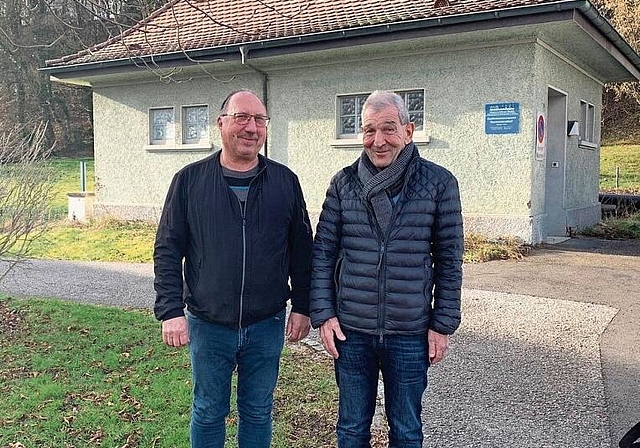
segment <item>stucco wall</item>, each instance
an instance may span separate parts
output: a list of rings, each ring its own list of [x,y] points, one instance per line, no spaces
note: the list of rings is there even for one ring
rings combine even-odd
[[[209,77],[189,80],[185,82],[165,84],[156,80],[135,85],[95,86],[93,95],[96,180],[96,204],[95,209],[97,214],[111,214],[132,219],[157,219],[169,185],[174,173],[187,164],[207,156],[220,147],[220,138],[215,123],[219,107],[229,91],[242,87],[259,91],[262,82],[256,74],[239,75],[230,83],[216,81]],[[207,104],[209,108],[210,139],[214,150],[198,150],[150,151],[144,148],[149,145],[149,107],[175,107],[175,141],[181,142],[181,106]]]
[[[530,242],[538,242],[544,235],[544,161],[534,160],[536,112],[545,111],[548,85],[569,92],[568,119],[579,119],[579,100],[583,99],[597,106],[597,119],[599,124],[601,86],[555,55],[532,37],[500,44],[489,42],[437,48],[429,48],[424,41],[394,43],[382,52],[371,46],[345,57],[340,51],[324,52],[316,61],[308,54],[291,57],[260,67],[268,72],[268,111],[272,119],[268,132],[270,157],[291,167],[299,175],[311,216],[317,219],[330,179],[339,170],[360,156],[361,144],[343,146],[336,138],[336,96],[346,94],[367,93],[377,89],[404,90],[425,89],[425,132],[416,136],[422,156],[450,169],[459,178],[466,230],[494,236],[512,235]],[[209,104],[210,140],[219,149],[220,139],[214,122],[219,105],[229,91],[240,87],[262,92],[261,76],[244,72],[235,72],[233,80],[224,83],[206,76],[179,83],[165,84],[155,81],[134,85],[98,86],[94,88],[94,108],[97,188],[96,213],[111,213],[128,218],[157,219],[172,175],[184,165],[211,154],[211,150],[196,152],[181,151],[151,152],[147,150],[150,107],[175,107],[176,141],[180,141],[180,106],[197,104]],[[598,150],[579,149],[575,138],[568,141],[566,207],[578,210],[589,207],[597,197]],[[485,130],[485,104],[516,101],[520,107],[520,128],[518,133],[503,135],[486,135]]]
[[[601,121],[602,84],[585,73],[587,67],[582,67],[571,62],[542,41],[536,46],[535,77],[535,97],[537,101],[536,107],[541,111],[547,112],[547,94],[549,87],[567,93],[567,121],[580,121],[580,100],[587,101],[595,106],[595,127],[594,142],[600,142]],[[566,143],[563,206],[567,213],[567,226],[581,228],[596,223],[601,215],[598,199],[599,183],[599,165],[600,147],[590,148],[580,146],[578,136],[566,136]],[[546,160],[534,161],[533,168],[532,216],[544,223],[545,184]]]
[[[340,169],[357,158],[362,150],[331,145],[335,137],[336,95],[369,92],[376,89],[425,89],[425,105],[426,133],[430,139],[429,143],[418,145],[423,156],[446,167],[458,177],[465,214],[472,229],[476,223],[478,231],[485,231],[492,225],[498,233],[516,235],[528,240],[530,235],[529,209],[531,170],[531,145],[534,138],[533,81],[534,44],[530,42],[500,47],[488,46],[415,55],[394,53],[371,60],[300,69],[290,69],[270,73],[270,114],[276,118],[271,129],[271,156],[287,164],[298,173],[304,188],[310,213],[316,216],[321,207],[330,178]],[[519,133],[507,135],[485,135],[484,105],[495,102],[519,102],[521,110],[521,128]]]

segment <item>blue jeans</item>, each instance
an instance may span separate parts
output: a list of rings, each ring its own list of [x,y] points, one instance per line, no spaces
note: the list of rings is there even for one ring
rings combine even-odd
[[[238,448],[268,448],[271,442],[273,397],[279,370],[279,362],[284,342],[285,310],[274,316],[241,329],[234,329],[209,322],[187,313],[190,338],[190,349],[193,383],[193,399],[190,431],[192,448],[223,448],[225,443],[225,419],[230,411],[231,380],[233,371],[237,368]]]
[[[376,404],[378,377],[380,371],[382,372],[385,394],[385,409],[389,427],[389,448],[421,448],[423,440],[421,416],[422,408],[422,396],[427,386],[427,372],[429,365],[426,335],[405,336],[387,335],[383,337],[345,330],[346,342],[336,341],[339,356],[335,361],[336,380],[339,388],[339,412],[337,428],[338,448],[370,448],[371,426]]]

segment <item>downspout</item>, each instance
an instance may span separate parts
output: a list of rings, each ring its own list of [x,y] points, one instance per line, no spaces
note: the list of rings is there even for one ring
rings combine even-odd
[[[239,47],[241,55],[241,61],[242,65],[249,67],[260,75],[262,79],[262,90],[263,102],[268,114],[268,75],[264,72],[247,62],[248,58],[248,51],[247,47],[243,45]],[[268,137],[269,136],[265,137],[264,152],[264,156],[268,158]]]

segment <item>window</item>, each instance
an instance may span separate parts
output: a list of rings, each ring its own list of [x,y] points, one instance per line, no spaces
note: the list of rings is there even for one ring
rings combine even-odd
[[[339,107],[339,137],[343,138],[356,137],[361,131],[361,119],[362,107],[368,95],[365,94],[338,97]]]
[[[337,132],[338,138],[344,139],[355,138],[361,133],[362,124],[361,120],[362,114],[362,107],[369,94],[359,94],[338,96],[338,109]],[[400,91],[396,92],[402,97],[409,111],[410,121],[414,122],[416,131],[424,131],[424,90],[415,90],[413,91]]]
[[[595,146],[595,106],[584,101],[580,101],[580,111],[579,134],[580,145],[587,146]]]
[[[403,99],[408,109],[410,121],[415,123],[415,131],[422,131],[424,128],[424,91],[411,91],[409,92],[397,92]]]
[[[209,139],[209,115],[208,106],[204,105],[198,105],[196,106],[184,106],[182,109],[182,140],[183,144],[191,144],[208,143]]]
[[[174,108],[158,108],[150,110],[150,145],[165,145],[174,143]]]

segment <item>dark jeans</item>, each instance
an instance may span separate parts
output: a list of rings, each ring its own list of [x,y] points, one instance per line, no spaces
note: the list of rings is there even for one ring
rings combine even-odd
[[[344,331],[347,340],[343,342],[337,341],[339,356],[335,363],[336,380],[339,388],[339,414],[337,428],[338,448],[370,448],[371,426],[376,404],[378,375],[381,370],[385,391],[385,409],[389,427],[389,448],[421,448],[423,440],[421,416],[422,406],[422,396],[427,386],[428,352],[426,335],[404,336],[391,335],[382,337],[350,331]]]
[[[278,375],[280,357],[284,342],[285,310],[277,315],[238,330],[210,323],[188,313],[190,340],[189,346],[191,358],[193,382],[193,400],[191,420],[191,448],[223,448],[225,440],[225,418],[229,415],[232,372],[237,368],[238,444],[239,448],[268,448],[271,444],[273,395]]]

